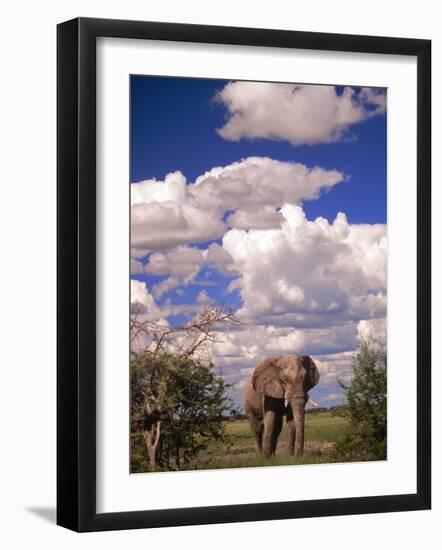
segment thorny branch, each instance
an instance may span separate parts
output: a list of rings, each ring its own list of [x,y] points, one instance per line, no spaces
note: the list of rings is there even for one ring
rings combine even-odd
[[[146,350],[155,355],[162,352],[176,353],[184,357],[190,357],[198,352],[207,351],[208,344],[219,342],[217,332],[224,326],[244,324],[236,318],[232,310],[226,310],[221,306],[210,305],[205,308],[192,320],[179,326],[170,326],[160,322],[143,319],[135,312],[131,317],[131,343],[135,344],[143,335],[147,343]]]

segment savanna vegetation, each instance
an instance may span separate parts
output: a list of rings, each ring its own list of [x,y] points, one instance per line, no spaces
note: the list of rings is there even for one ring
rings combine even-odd
[[[211,305],[188,325],[171,328],[147,322],[138,322],[136,316],[132,319],[132,335],[143,336],[145,345],[131,355],[131,472],[250,467],[374,460],[386,459],[386,355],[375,346],[363,341],[354,356],[352,381],[347,384],[338,380],[345,397],[341,405],[328,409],[323,407],[307,411],[305,422],[305,446],[303,456],[290,456],[287,451],[285,424],[279,440],[276,455],[269,458],[256,454],[254,440],[247,419],[237,410],[226,392],[228,386],[222,378],[216,374],[209,355],[204,353],[206,346],[216,340],[216,330],[219,326],[238,322],[232,314]]]
[[[136,444],[131,449],[131,472],[163,470],[176,470],[184,468],[200,453],[206,450],[214,442],[221,444],[228,443],[223,419],[237,413],[230,398],[226,394],[227,385],[222,378],[216,375],[210,357],[206,352],[208,346],[216,341],[215,329],[240,322],[231,313],[218,306],[208,306],[193,320],[181,326],[172,327],[141,318],[135,313],[131,319],[131,335],[133,347],[130,376],[131,392],[131,433]]]
[[[202,469],[231,468],[321,463],[327,463],[340,461],[339,457],[334,455],[333,450],[336,443],[346,436],[349,424],[348,420],[333,415],[329,410],[307,415],[305,423],[306,434],[304,455],[302,457],[290,456],[286,451],[285,426],[279,440],[276,456],[268,458],[256,454],[253,435],[246,419],[223,420],[223,438],[218,440],[212,439],[206,447],[187,463],[182,465],[182,469]],[[145,472],[149,469],[144,448],[143,438],[141,432],[134,432],[131,437],[132,472]]]
[[[335,453],[343,461],[386,460],[387,456],[387,356],[385,351],[367,342],[362,342],[355,354],[353,365],[353,375],[351,383],[346,384],[339,380],[337,381],[344,391],[345,399],[345,406],[336,409],[334,414],[348,421],[349,428],[345,437],[337,442]]]
[[[147,351],[134,356],[132,360],[131,391],[131,427],[133,443],[132,452],[131,471],[136,472],[159,469],[176,470],[184,468],[201,453],[206,450],[215,442],[220,446],[228,443],[227,432],[223,418],[236,412],[232,401],[225,395],[226,385],[224,380],[214,374],[213,365],[196,358],[164,353],[153,355]]]

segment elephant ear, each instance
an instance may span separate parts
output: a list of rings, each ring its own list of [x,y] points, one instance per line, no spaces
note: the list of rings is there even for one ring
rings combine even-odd
[[[301,358],[302,364],[304,368],[306,373],[304,379],[304,387],[306,392],[318,384],[320,377],[319,371],[316,365],[310,356],[302,356]]]
[[[284,396],[284,387],[280,377],[280,370],[277,365],[277,358],[267,358],[260,363],[255,369],[252,378],[252,383],[253,389],[265,395],[278,399],[282,399]]]

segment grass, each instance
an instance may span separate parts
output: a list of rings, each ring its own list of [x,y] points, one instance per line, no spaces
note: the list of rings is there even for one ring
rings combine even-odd
[[[185,465],[183,469],[190,470],[249,467],[327,463],[335,461],[333,454],[333,448],[336,442],[345,436],[349,425],[346,420],[340,417],[333,416],[329,411],[312,414],[307,414],[305,422],[305,449],[303,457],[296,457],[288,455],[286,444],[286,424],[279,438],[275,457],[267,458],[255,452],[254,439],[247,420],[237,420],[227,421],[225,428],[229,438],[229,445],[214,441],[206,451],[200,453],[197,458]],[[147,466],[141,434],[132,434],[132,472],[140,472],[147,471]]]

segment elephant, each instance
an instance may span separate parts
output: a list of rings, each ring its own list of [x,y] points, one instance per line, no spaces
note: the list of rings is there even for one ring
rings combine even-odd
[[[318,384],[320,377],[318,368],[310,356],[306,355],[287,355],[264,358],[254,370],[251,379],[245,384],[245,412],[248,417],[251,430],[255,437],[256,452],[270,456],[275,454],[277,443],[283,424],[283,416],[287,415],[287,432],[289,453],[302,456],[304,448],[304,426],[305,406],[309,399],[308,391]]]

